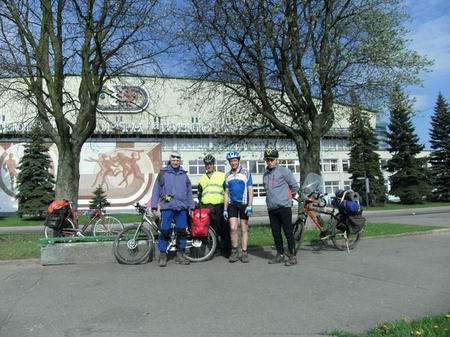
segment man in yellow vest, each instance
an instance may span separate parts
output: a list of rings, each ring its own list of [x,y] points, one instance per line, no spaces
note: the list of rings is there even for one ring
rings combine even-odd
[[[222,255],[228,257],[231,251],[230,230],[228,222],[223,218],[224,204],[224,188],[225,174],[222,172],[216,171],[215,162],[215,158],[210,153],[203,158],[205,166],[206,172],[200,179],[198,187],[198,199],[201,206],[209,209],[210,211],[211,226],[215,231],[219,237],[220,246],[219,247]]]

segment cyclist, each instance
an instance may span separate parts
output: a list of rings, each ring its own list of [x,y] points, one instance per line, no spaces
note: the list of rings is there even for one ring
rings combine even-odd
[[[167,264],[167,256],[166,252],[170,233],[170,227],[173,220],[175,221],[175,229],[177,232],[178,245],[177,255],[175,261],[177,263],[187,265],[190,263],[184,255],[186,244],[186,234],[188,215],[194,208],[194,203],[192,195],[192,186],[187,174],[180,165],[181,155],[177,152],[173,152],[170,157],[169,165],[161,171],[156,182],[152,193],[151,204],[151,208],[153,212],[157,211],[159,205],[161,212],[161,233],[159,237],[158,242],[160,252],[159,265],[164,268]]]
[[[248,219],[253,213],[252,202],[253,204],[253,183],[251,174],[240,165],[240,153],[237,151],[231,151],[225,156],[231,166],[231,170],[225,175],[225,187],[224,210],[223,215],[226,220],[229,220],[232,248],[231,253],[229,258],[229,262],[233,263],[238,260],[238,256],[237,252],[238,246],[238,235],[237,233],[238,221],[240,217],[241,239],[242,251],[241,260],[244,264],[249,262],[247,250],[248,238]]]
[[[285,167],[278,165],[279,152],[276,149],[268,148],[264,152],[264,159],[267,165],[266,170],[263,176],[263,181],[266,192],[266,201],[272,233],[277,251],[276,256],[269,260],[268,264],[272,264],[285,262],[286,266],[291,266],[297,264],[297,260],[296,256],[292,222],[292,198],[299,189],[299,185],[291,171]],[[283,241],[281,229],[283,229],[288,245],[289,252],[285,254],[287,258],[285,261]]]
[[[215,163],[215,158],[210,153],[203,158],[206,170],[206,173],[200,178],[198,188],[198,199],[200,204],[210,210],[211,225],[219,236],[220,240],[220,250],[222,255],[228,258],[230,254],[231,247],[230,236],[230,231],[228,223],[225,222],[223,217],[224,205],[224,187],[225,173],[216,170]]]

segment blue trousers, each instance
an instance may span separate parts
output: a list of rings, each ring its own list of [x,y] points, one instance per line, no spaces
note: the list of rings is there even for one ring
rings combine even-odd
[[[187,228],[187,210],[161,210],[161,234],[158,239],[158,244],[160,252],[166,252],[168,244],[168,239],[170,235],[170,229],[173,219],[175,222],[175,231],[185,232]],[[179,252],[184,252],[186,245],[186,240],[184,237],[180,239],[180,235],[177,235],[177,244]]]

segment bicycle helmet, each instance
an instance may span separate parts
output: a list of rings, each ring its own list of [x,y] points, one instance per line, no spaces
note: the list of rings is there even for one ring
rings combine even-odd
[[[275,159],[279,158],[279,154],[277,150],[270,147],[269,147],[265,149],[264,154],[264,159]]]
[[[203,159],[205,165],[212,164],[216,163],[215,162],[215,157],[213,155],[209,154],[207,154]]]
[[[226,158],[229,162],[232,159],[236,159],[240,160],[240,155],[239,151],[231,151],[227,153]]]

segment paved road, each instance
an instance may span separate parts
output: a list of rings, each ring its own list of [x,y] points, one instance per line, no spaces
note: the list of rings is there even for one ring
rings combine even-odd
[[[425,225],[446,227],[450,227],[450,206],[448,207],[440,207],[432,208],[414,209],[387,211],[365,211],[364,214],[367,218],[369,222],[378,223],[393,223],[408,224]],[[6,233],[10,232],[15,233],[43,233],[45,227],[41,226],[23,226],[21,227],[0,227],[0,233]],[[256,209],[255,216],[250,218],[250,224],[269,224],[269,220],[267,215],[266,208],[262,206],[257,206]],[[294,214],[296,214],[296,210],[294,209]],[[295,221],[296,216],[294,216]]]
[[[289,268],[279,265],[267,265],[267,251],[253,251],[249,264],[230,264],[222,258],[189,266],[179,266],[170,261],[167,268],[160,268],[154,263],[138,266],[126,266],[113,263],[43,267],[36,262],[0,263],[0,337],[75,337],[79,336],[98,337],[201,336],[296,336],[319,337],[321,333],[334,329],[344,329],[356,332],[362,331],[379,322],[407,317],[416,318],[429,313],[442,313],[450,310],[450,232],[441,234],[365,240],[350,254],[331,250],[314,251],[307,247],[300,252],[300,264]]]

